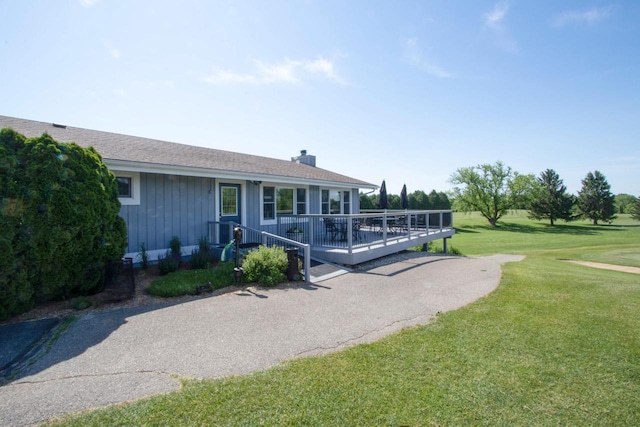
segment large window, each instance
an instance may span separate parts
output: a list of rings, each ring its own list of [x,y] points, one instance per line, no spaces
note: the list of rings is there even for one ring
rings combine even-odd
[[[306,193],[306,188],[291,188],[283,187],[263,186],[263,220],[275,220],[278,215],[282,215],[303,214],[307,213],[306,204],[307,206]]]
[[[321,192],[321,211],[323,215],[334,214],[351,214],[350,190],[345,190],[323,189]]]
[[[277,215],[290,215],[294,214],[294,202],[293,189],[289,188],[279,188],[276,193],[277,195]]]

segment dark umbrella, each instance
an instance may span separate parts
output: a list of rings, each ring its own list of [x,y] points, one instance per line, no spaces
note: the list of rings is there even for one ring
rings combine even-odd
[[[406,184],[404,184],[400,195],[401,208],[407,210],[409,206],[409,203],[407,193]]]
[[[386,183],[384,179],[380,188],[379,201],[378,205],[380,209],[387,209],[388,205]]]

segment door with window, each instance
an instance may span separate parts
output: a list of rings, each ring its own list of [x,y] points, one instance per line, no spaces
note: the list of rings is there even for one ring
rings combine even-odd
[[[219,183],[220,211],[219,219],[221,224],[219,232],[220,238],[220,243],[228,243],[233,237],[232,231],[230,229],[229,223],[237,224],[241,224],[241,186],[238,184]]]

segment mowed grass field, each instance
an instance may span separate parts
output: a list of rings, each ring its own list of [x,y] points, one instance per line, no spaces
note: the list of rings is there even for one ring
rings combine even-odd
[[[528,220],[523,212],[509,215],[494,230],[478,215],[455,214],[454,223],[459,233],[449,242],[467,257],[505,253],[526,255],[524,262],[505,264],[501,284],[495,292],[462,309],[441,315],[428,325],[407,329],[374,343],[356,346],[327,356],[295,360],[264,372],[221,380],[185,381],[181,391],[58,420],[58,425],[306,425],[347,426],[570,425],[640,426],[640,275],[590,268],[563,261],[568,259],[592,261],[640,267],[640,224],[622,216],[613,225],[593,226],[585,222],[561,223],[553,227]]]

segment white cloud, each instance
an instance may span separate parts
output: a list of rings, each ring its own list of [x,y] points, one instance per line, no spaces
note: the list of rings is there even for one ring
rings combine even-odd
[[[219,70],[204,78],[204,82],[211,84],[238,83],[258,83],[258,79],[254,76],[250,75],[245,75],[234,73],[230,71],[224,70]]]
[[[121,51],[113,46],[109,41],[105,41],[103,44],[105,48],[113,59],[119,59],[122,55]]]
[[[508,3],[504,2],[495,4],[493,10],[489,12],[484,15],[485,19],[485,24],[492,28],[502,28],[502,23],[504,20],[508,11],[509,7]]]
[[[484,14],[484,25],[494,33],[497,45],[503,50],[510,53],[516,53],[520,50],[517,41],[512,38],[505,25],[505,23],[509,9],[509,5],[506,1],[496,3],[491,11]]]
[[[614,7],[612,6],[605,7],[596,7],[583,11],[567,11],[554,16],[551,20],[551,24],[557,27],[561,27],[572,24],[585,24],[592,25],[608,18],[612,14]]]
[[[452,78],[454,76],[441,67],[433,63],[424,57],[418,45],[417,40],[412,38],[405,41],[404,44],[405,55],[410,64],[423,71],[435,77],[442,78]]]
[[[223,84],[227,83],[246,84],[268,84],[275,83],[298,84],[311,75],[318,75],[338,83],[343,83],[335,71],[334,64],[332,61],[323,58],[319,58],[314,60],[294,60],[286,59],[280,63],[270,64],[257,60],[253,61],[258,69],[253,74],[244,74],[226,70],[217,70],[212,74],[203,78],[205,82],[211,84]]]
[[[267,83],[291,83],[296,84],[300,82],[296,74],[300,65],[300,62],[296,61],[287,60],[283,63],[272,65],[263,63],[259,61],[255,61],[259,69],[259,79]]]

